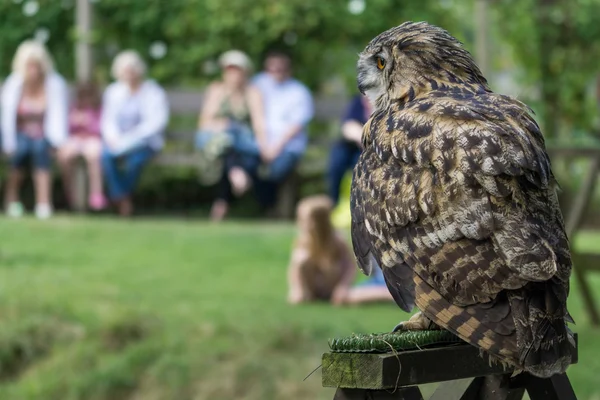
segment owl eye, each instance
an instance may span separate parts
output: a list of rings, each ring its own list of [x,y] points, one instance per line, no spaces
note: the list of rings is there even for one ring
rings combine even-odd
[[[383,70],[385,66],[385,59],[384,59],[381,57],[376,57],[377,67],[379,70]]]

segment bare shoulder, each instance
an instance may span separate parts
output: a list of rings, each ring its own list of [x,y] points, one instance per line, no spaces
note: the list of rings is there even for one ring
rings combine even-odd
[[[218,81],[212,81],[208,86],[206,92],[207,92],[207,96],[214,95],[219,95],[223,92],[224,88],[224,84],[222,82]]]

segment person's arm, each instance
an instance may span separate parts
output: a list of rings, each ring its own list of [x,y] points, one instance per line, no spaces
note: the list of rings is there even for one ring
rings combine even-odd
[[[19,96],[19,86],[18,79],[15,75],[11,75],[4,83],[2,89],[0,115],[2,145],[2,149],[5,154],[11,154],[15,151],[16,145],[16,125],[18,101],[17,97]]]
[[[57,74],[53,74],[47,78],[47,84],[45,85],[47,104],[46,118],[44,123],[46,131],[47,138],[53,147],[59,147],[67,139],[69,131],[68,117],[69,101],[68,87],[63,78]]]
[[[344,122],[342,126],[342,133],[343,137],[349,141],[355,142],[360,146],[362,141],[363,125],[361,123],[355,120],[349,120]]]
[[[302,266],[305,259],[304,249],[295,248],[292,253],[288,269],[288,302],[292,304],[297,304],[305,301],[307,297],[302,282]]]
[[[350,289],[355,280],[357,269],[357,267],[354,261],[354,257],[349,247],[346,243],[343,238],[339,238],[339,243],[341,254],[341,260],[340,260],[342,271],[342,277],[336,286],[333,291],[331,300],[333,304],[338,305],[346,302]]]
[[[99,136],[101,133],[100,124],[102,112],[103,111],[99,108],[100,109],[96,109],[92,110],[89,114],[88,127],[89,134],[95,136]]]
[[[259,148],[263,148],[266,144],[265,119],[263,101],[260,91],[255,86],[250,86],[248,89],[248,104],[251,120],[252,128],[258,144]]]
[[[106,89],[103,95],[102,110],[100,121],[100,128],[102,137],[110,149],[115,148],[120,138],[121,134],[117,121],[118,111],[117,96],[118,87],[113,84]]]
[[[342,134],[345,139],[356,143],[360,145],[362,140],[362,135],[363,125],[361,121],[364,117],[365,111],[361,96],[355,96],[348,107],[342,121]]]
[[[213,130],[217,131],[225,128],[227,124],[227,120],[225,119],[216,117],[221,101],[222,96],[220,84],[216,83],[212,83],[207,90],[206,96],[198,120],[198,129],[205,130]]]
[[[124,153],[139,145],[145,140],[155,135],[160,134],[166,129],[169,118],[169,106],[166,94],[163,89],[157,86],[153,86],[147,89],[147,93],[142,94],[145,98],[142,104],[141,117],[141,122],[131,130],[124,133],[120,140],[118,151]]]
[[[297,98],[294,104],[293,113],[291,117],[290,125],[287,130],[283,133],[280,139],[276,144],[273,153],[273,159],[282,152],[286,144],[303,130],[313,117],[314,113],[314,107],[312,97],[308,89],[301,87],[303,88],[296,93]]]

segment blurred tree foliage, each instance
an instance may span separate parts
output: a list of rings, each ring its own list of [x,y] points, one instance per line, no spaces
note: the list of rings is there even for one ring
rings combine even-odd
[[[267,50],[274,48],[287,51],[294,57],[296,74],[314,89],[331,76],[340,76],[350,89],[354,87],[356,55],[368,41],[383,30],[409,20],[426,20],[444,26],[462,39],[472,36],[470,25],[459,24],[453,9],[465,2],[458,0],[391,1],[387,0],[186,0],[93,0],[95,15],[95,51],[99,77],[103,80],[109,79],[108,73],[110,60],[120,48],[134,48],[141,52],[149,62],[152,75],[166,85],[201,85],[216,72],[214,61],[222,51],[232,48],[239,48],[249,53],[259,69],[262,56]],[[8,73],[13,52],[20,41],[33,36],[41,27],[49,31],[48,45],[55,56],[59,70],[69,78],[73,76],[74,0],[2,0],[0,4],[0,73],[4,76]],[[30,8],[33,2],[38,6],[34,14]]]
[[[98,79],[108,81],[110,60],[120,49],[135,48],[149,61],[152,76],[168,86],[201,86],[218,72],[215,61],[220,53],[231,48],[239,48],[249,53],[258,68],[266,50],[275,48],[289,52],[294,57],[296,74],[314,89],[328,90],[325,83],[338,76],[349,90],[354,89],[356,55],[373,36],[406,20],[425,20],[443,26],[464,41],[469,49],[473,49],[473,0],[423,0],[417,1],[367,0],[92,0],[95,16],[94,44]],[[491,24],[497,32],[500,46],[507,43],[512,49],[515,62],[524,72],[524,83],[536,85],[540,93],[540,104],[535,104],[548,136],[555,136],[561,122],[566,124],[568,133],[574,129],[589,130],[597,113],[593,86],[600,53],[600,0],[489,0],[492,13]],[[0,8],[0,76],[5,76],[10,70],[11,59],[19,42],[30,37],[46,38],[59,70],[69,78],[73,78],[74,9],[76,0],[1,0]]]
[[[541,121],[547,136],[556,138],[561,131],[569,137],[577,130],[589,131],[598,113],[595,87],[596,79],[600,72],[600,0],[491,0],[496,19],[496,23],[505,41],[511,44],[517,63],[524,69],[526,82],[539,82]]]

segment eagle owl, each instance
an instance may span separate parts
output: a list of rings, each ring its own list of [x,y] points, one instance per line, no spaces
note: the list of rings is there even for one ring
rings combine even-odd
[[[493,92],[470,54],[445,30],[428,24],[407,22],[381,34],[371,41],[360,55],[358,63],[358,88],[373,103],[374,111],[363,132],[364,150],[354,170],[351,198],[353,247],[360,267],[367,274],[375,267],[382,268],[388,288],[399,306],[408,313],[416,305],[421,312],[396,327],[404,330],[439,328],[446,329],[500,361],[542,378],[563,372],[571,362],[572,334],[565,322],[573,322],[566,308],[571,268],[570,250],[556,193],[557,184],[552,173],[542,134],[528,107],[516,99]]]

